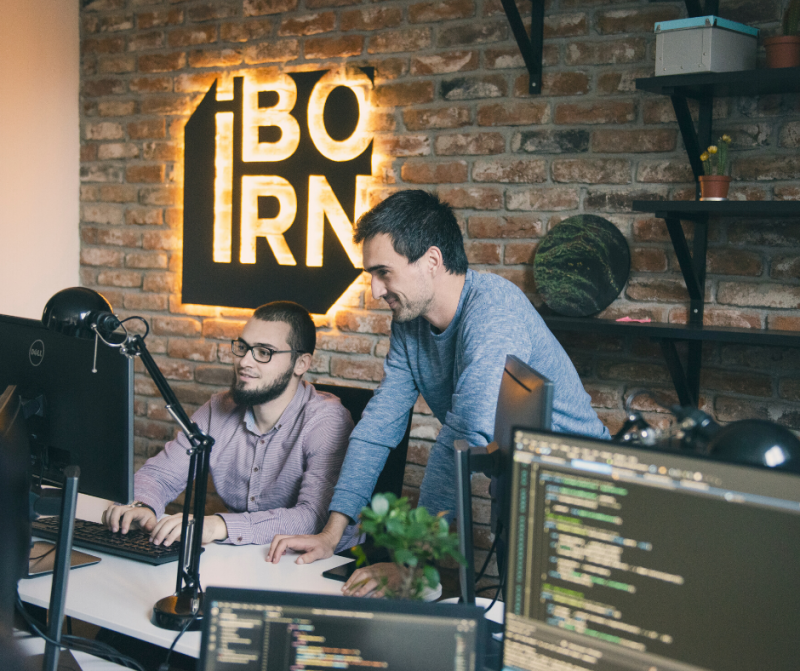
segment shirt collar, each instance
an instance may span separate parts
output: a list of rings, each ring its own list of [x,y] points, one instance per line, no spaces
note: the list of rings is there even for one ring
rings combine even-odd
[[[281,428],[283,424],[292,424],[305,404],[311,394],[311,385],[302,379],[292,399],[274,426],[264,434],[261,433],[256,423],[253,411],[251,406],[246,407],[244,417],[245,428],[252,433],[256,435],[265,435]]]

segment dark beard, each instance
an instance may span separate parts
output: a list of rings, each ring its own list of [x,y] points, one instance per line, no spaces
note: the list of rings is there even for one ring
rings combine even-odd
[[[246,390],[238,387],[239,384],[235,379],[232,385],[230,391],[232,398],[237,405],[254,406],[262,405],[275,399],[281,395],[287,388],[292,378],[294,367],[290,366],[284,374],[267,387],[253,390]]]

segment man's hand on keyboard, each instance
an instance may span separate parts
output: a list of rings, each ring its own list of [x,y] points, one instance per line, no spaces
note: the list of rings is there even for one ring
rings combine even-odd
[[[169,547],[172,543],[180,540],[182,521],[182,512],[174,515],[163,517],[153,528],[150,535],[150,540],[156,545],[163,545]],[[203,523],[203,534],[202,543],[205,544],[214,541],[227,539],[228,535],[226,523],[222,517],[218,515],[205,516]]]
[[[154,512],[146,506],[138,507],[130,505],[112,505],[102,514],[102,522],[112,531],[127,534],[130,529],[135,529],[140,528],[146,531],[151,531],[156,525],[157,520]]]

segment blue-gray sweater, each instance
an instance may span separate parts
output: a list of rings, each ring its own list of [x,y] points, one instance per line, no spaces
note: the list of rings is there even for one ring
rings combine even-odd
[[[403,324],[392,323],[390,350],[384,363],[384,377],[351,436],[347,453],[329,509],[356,519],[362,507],[367,505],[390,448],[396,446],[402,438],[411,408],[421,394],[442,426],[429,458],[422,484],[419,504],[434,512],[454,510],[455,490],[453,442],[464,438],[470,445],[483,446],[492,441],[497,400],[506,356],[513,353],[554,383],[552,428],[557,431],[607,438],[608,432],[590,405],[590,400],[571,361],[524,294],[512,283],[494,274],[479,274],[469,269],[455,316],[445,331],[437,334],[422,317]]]

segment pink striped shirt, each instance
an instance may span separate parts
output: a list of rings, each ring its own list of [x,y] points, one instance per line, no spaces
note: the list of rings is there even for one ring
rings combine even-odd
[[[268,544],[276,534],[315,534],[322,530],[328,516],[328,508],[344,457],[353,423],[349,413],[335,396],[318,391],[310,384],[302,380],[296,393],[274,427],[263,434],[259,433],[251,408],[234,404],[228,391],[216,394],[194,414],[193,420],[216,441],[210,456],[210,470],[216,490],[230,512],[221,514],[228,528],[228,544]],[[135,475],[135,497],[153,508],[157,516],[162,515],[167,503],[175,499],[185,488],[189,462],[187,438],[182,434],[168,443],[162,452],[147,461]],[[352,546],[357,540],[357,525],[350,525],[337,550]]]

